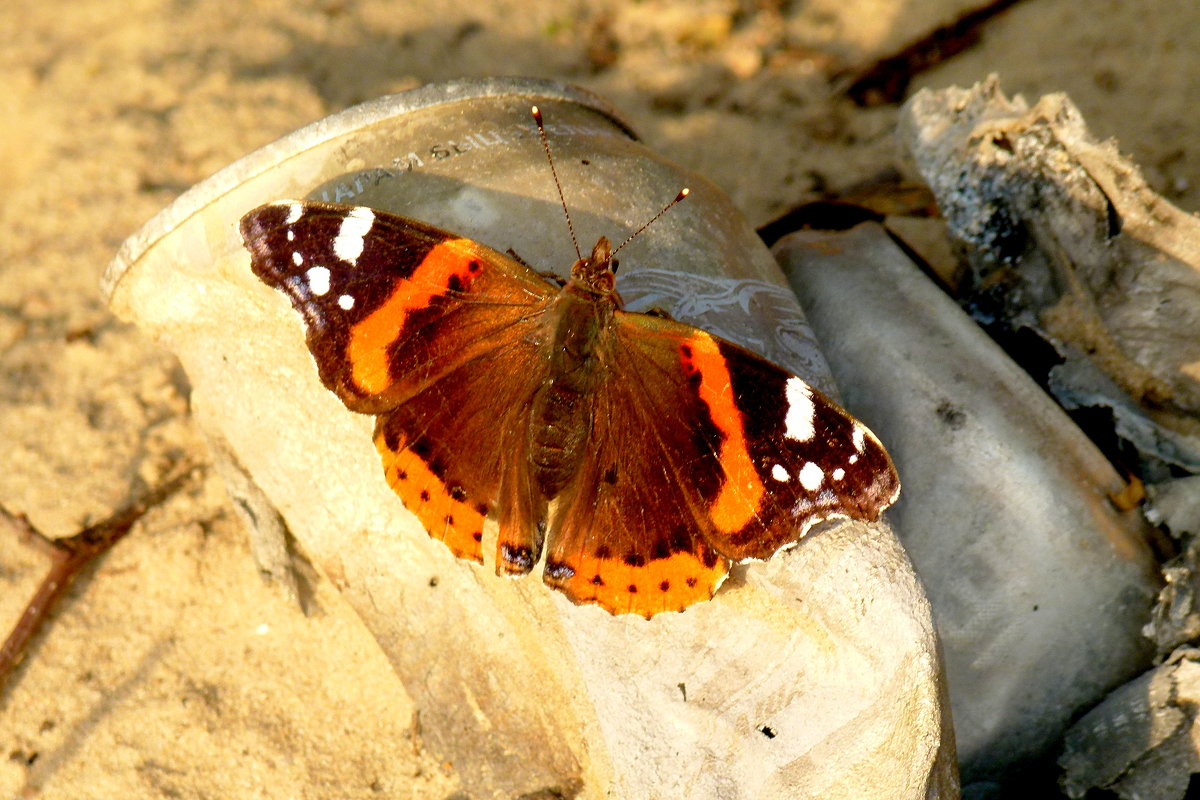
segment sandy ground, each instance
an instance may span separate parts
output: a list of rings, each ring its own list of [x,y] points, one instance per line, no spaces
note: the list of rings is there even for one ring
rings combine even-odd
[[[111,513],[179,457],[206,458],[188,415],[188,381],[171,358],[107,313],[96,280],[123,238],[193,183],[283,133],[361,100],[449,77],[518,74],[565,79],[599,92],[624,111],[650,145],[712,178],[757,225],[827,189],[835,192],[894,166],[894,106],[862,109],[833,93],[834,74],[893,50],[972,7],[966,0],[919,3],[881,0],[570,2],[492,0],[448,10],[442,3],[369,0],[273,0],[240,4],[158,0],[9,0],[0,6],[0,182],[8,186],[0,217],[0,501],[57,537]],[[261,582],[216,478],[210,474],[151,514],[73,589],[53,625],[0,699],[0,797],[443,798],[455,792],[454,774],[424,755],[412,705],[369,636],[327,582],[318,579],[313,613],[306,617]],[[979,44],[916,79],[914,87],[970,83],[995,70],[1009,93],[1069,92],[1098,134],[1116,136],[1158,190],[1187,210],[1200,206],[1200,119],[1194,113],[1195,78],[1200,74],[1200,5],[1159,0],[1026,0],[986,25]],[[42,556],[0,527],[0,628],[14,622],[45,567]]]

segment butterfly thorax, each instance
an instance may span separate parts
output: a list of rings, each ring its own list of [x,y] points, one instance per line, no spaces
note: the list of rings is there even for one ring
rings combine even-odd
[[[572,267],[572,276],[554,301],[554,312],[548,317],[556,321],[552,335],[548,337],[549,380],[535,393],[529,436],[529,459],[538,488],[546,499],[553,499],[575,474],[585,454],[591,427],[591,398],[600,384],[607,378],[603,353],[610,337],[613,312],[622,306],[614,287],[613,263],[608,239],[602,237],[597,243],[590,258],[581,259]]]

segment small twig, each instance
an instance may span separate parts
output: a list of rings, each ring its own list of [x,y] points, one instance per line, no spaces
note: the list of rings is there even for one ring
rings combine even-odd
[[[44,624],[56,604],[85,567],[116,544],[149,509],[160,504],[185,485],[199,468],[193,465],[186,468],[111,516],[67,538],[51,539],[36,529],[24,514],[11,512],[0,503],[0,517],[16,527],[20,532],[48,552],[52,560],[51,566],[0,650],[0,692],[11,673],[22,660],[29,644]]]
[[[972,46],[979,40],[981,26],[1021,0],[989,0],[980,6],[965,13],[950,23],[934,30],[921,39],[856,71],[848,77],[845,93],[860,106],[873,106],[901,102],[912,78]]]

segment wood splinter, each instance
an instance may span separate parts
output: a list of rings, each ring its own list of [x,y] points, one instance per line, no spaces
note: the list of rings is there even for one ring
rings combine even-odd
[[[195,464],[185,467],[173,476],[109,517],[85,528],[73,536],[55,539],[46,536],[34,527],[25,514],[11,512],[0,503],[0,518],[17,528],[23,537],[36,543],[50,555],[52,563],[48,571],[0,650],[0,692],[13,671],[21,662],[29,644],[44,624],[57,603],[84,568],[115,545],[147,511],[160,504],[183,487],[199,469]]]

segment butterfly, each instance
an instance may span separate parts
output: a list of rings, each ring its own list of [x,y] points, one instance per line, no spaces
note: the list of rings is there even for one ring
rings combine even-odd
[[[873,521],[899,496],[899,480],[888,453],[867,427],[797,376],[736,344],[664,316],[627,312],[615,287],[616,258],[606,237],[575,262],[565,285],[552,282],[516,258],[422,222],[365,207],[292,200],[265,204],[247,213],[239,225],[255,276],[286,295],[302,317],[320,379],[351,411],[376,416],[374,440],[387,482],[429,533],[461,558],[483,563],[485,523],[494,523],[496,574],[525,576],[544,558],[543,581],[578,604],[594,603],[614,614],[677,611],[712,597],[734,562],[764,560],[797,541],[819,522],[837,517]]]

